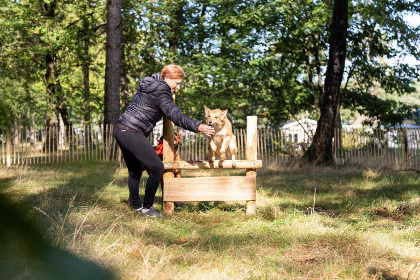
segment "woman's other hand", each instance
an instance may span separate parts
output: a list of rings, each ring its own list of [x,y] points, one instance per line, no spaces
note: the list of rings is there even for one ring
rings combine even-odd
[[[212,136],[215,132],[214,128],[210,126],[202,124],[200,124],[198,128],[199,131],[208,136]]]

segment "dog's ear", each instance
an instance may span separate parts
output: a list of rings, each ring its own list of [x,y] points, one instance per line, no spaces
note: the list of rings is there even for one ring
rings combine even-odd
[[[223,111],[222,110],[221,119],[223,120],[226,116],[228,112],[228,109],[227,109]]]
[[[205,113],[205,115],[206,117],[210,115],[210,109],[204,105]]]

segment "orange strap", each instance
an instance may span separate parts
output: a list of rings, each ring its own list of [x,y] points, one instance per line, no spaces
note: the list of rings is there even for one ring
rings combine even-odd
[[[156,141],[159,143],[157,147],[156,146],[155,150],[158,155],[160,154],[163,154],[163,141],[161,140]]]
[[[156,146],[155,150],[158,155],[163,154],[163,141],[161,140],[157,140],[158,144],[159,142],[158,146]],[[175,151],[174,155],[176,156],[177,154]]]

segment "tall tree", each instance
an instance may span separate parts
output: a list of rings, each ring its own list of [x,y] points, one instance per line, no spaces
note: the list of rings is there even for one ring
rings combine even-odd
[[[121,0],[107,0],[107,20],[106,53],[105,85],[104,106],[104,124],[114,124],[118,123],[120,108],[120,80],[122,51],[121,48],[122,23],[121,8]]]
[[[348,24],[348,0],[334,0],[334,8],[329,41],[330,45],[328,63],[325,81],[324,90],[321,106],[321,115],[318,121],[317,129],[311,145],[305,155],[309,162],[315,162],[318,164],[326,164],[334,162],[332,143],[334,132],[334,125],[337,114],[337,110],[339,106],[339,96],[345,65],[347,43],[346,39]]]

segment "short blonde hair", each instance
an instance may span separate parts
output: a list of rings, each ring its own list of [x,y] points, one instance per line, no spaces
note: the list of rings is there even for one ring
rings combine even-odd
[[[161,72],[161,76],[164,80],[166,78],[173,79],[183,79],[185,76],[185,74],[182,68],[179,66],[175,64],[169,64],[163,68]]]

